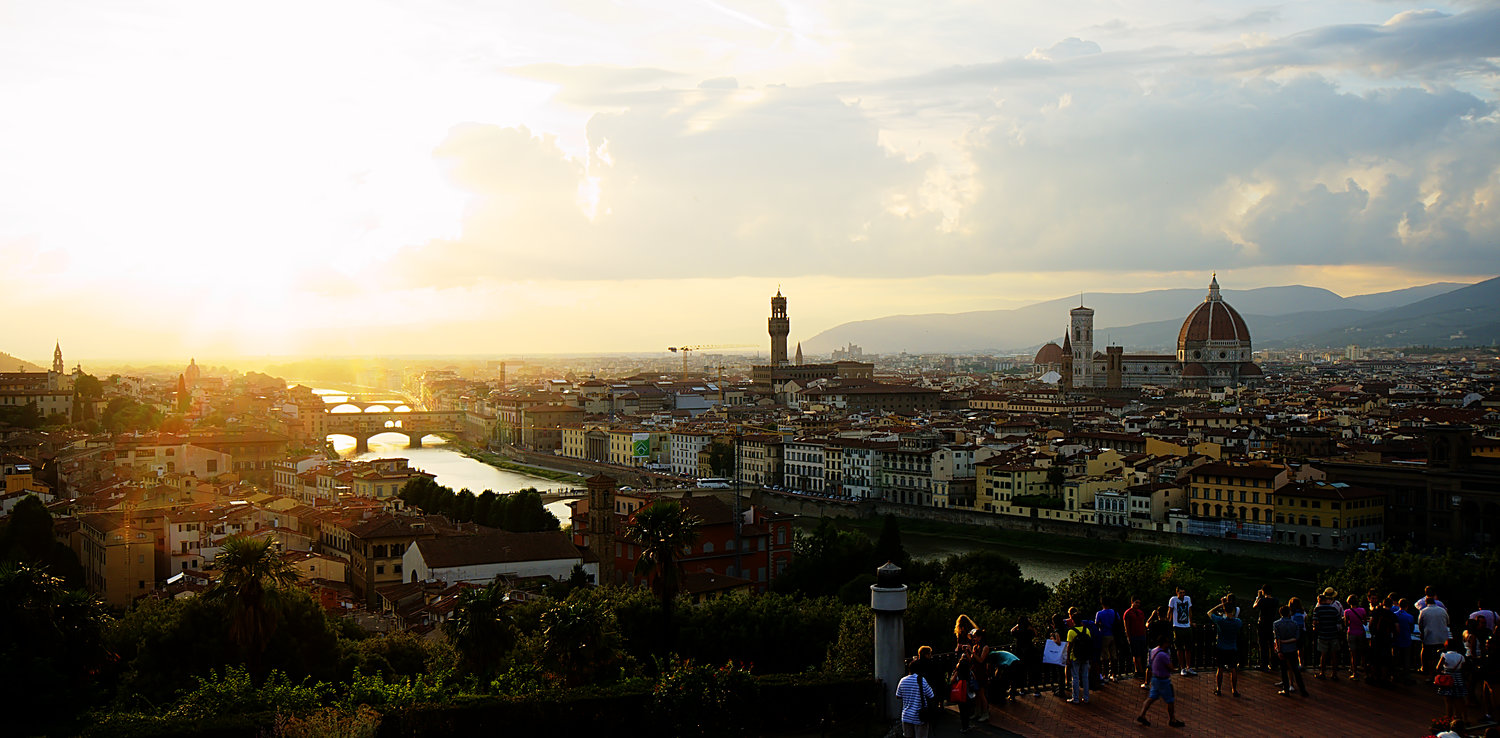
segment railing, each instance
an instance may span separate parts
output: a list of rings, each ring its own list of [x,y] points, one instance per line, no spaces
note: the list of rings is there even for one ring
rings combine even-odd
[[[1009,651],[1023,660],[1005,672],[996,673],[992,666],[991,685],[991,699],[1001,699],[1007,689],[1023,692],[1066,692],[1070,686],[1064,667],[1040,662],[1045,640],[1039,640],[1032,650],[1017,649],[1014,641],[997,643],[993,648]],[[1145,672],[1145,663],[1136,664],[1136,657],[1144,658],[1155,645],[1148,645],[1144,654],[1132,655],[1128,638],[1116,637],[1114,645],[1118,655],[1099,654],[1092,661],[1095,684],[1100,676],[1117,676],[1128,681]],[[1191,666],[1202,674],[1216,668],[1217,630],[1212,625],[1196,625],[1191,628]],[[1255,669],[1265,665],[1276,668],[1276,662],[1263,660],[1254,622],[1243,629],[1238,643],[1242,670]],[[1316,666],[1313,637],[1309,632],[1302,641],[1300,650],[1302,669],[1306,671]],[[946,652],[933,656],[950,680],[958,658],[957,652]],[[1349,661],[1346,648],[1336,658],[1335,665],[1347,669]],[[1174,670],[1178,669],[1176,645],[1175,640],[1172,651]]]

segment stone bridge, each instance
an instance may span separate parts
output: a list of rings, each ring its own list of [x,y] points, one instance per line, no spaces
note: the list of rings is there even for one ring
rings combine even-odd
[[[421,448],[423,436],[434,433],[460,433],[464,430],[465,412],[458,411],[427,412],[423,411],[403,412],[341,413],[325,412],[314,420],[314,433],[319,437],[325,438],[330,435],[346,435],[356,440],[356,452],[363,453],[369,450],[368,442],[371,437],[384,433],[399,433],[408,437],[410,448]]]

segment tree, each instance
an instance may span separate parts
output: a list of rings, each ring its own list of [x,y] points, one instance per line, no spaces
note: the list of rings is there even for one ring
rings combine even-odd
[[[545,642],[543,655],[570,687],[597,682],[600,674],[620,662],[619,635],[613,612],[597,598],[584,595],[573,595],[544,612],[541,617]]]
[[[884,519],[882,531],[875,545],[875,557],[878,563],[882,565],[886,562],[893,562],[900,566],[905,567],[909,562],[909,558],[902,545],[898,519],[893,514],[887,514]]]
[[[460,655],[460,662],[466,672],[480,676],[487,682],[494,677],[504,656],[516,646],[518,633],[508,604],[505,600],[506,591],[494,582],[481,589],[468,589],[461,593],[453,616],[443,624],[444,631]]]
[[[44,568],[51,576],[60,578],[68,588],[83,588],[83,572],[76,555],[67,545],[56,540],[54,533],[54,525],[51,515],[39,498],[34,495],[28,495],[16,504],[0,537],[0,559]]]
[[[228,601],[230,618],[229,636],[245,653],[252,672],[258,674],[261,657],[277,628],[281,590],[293,586],[301,577],[294,567],[284,559],[271,540],[234,537],[226,541],[214,561],[222,575],[207,595],[212,598]]]
[[[107,654],[103,644],[103,632],[110,619],[103,604],[83,591],[66,589],[62,580],[37,567],[0,565],[0,625],[0,665],[0,693],[5,701],[16,700],[7,713],[7,729],[21,735],[49,733],[44,723],[82,714],[76,707],[98,683],[92,676],[105,664]],[[57,730],[61,733],[74,734],[72,730]]]
[[[733,444],[726,440],[720,439],[712,442],[708,449],[708,458],[710,469],[715,477],[728,478],[733,475],[735,461]]]
[[[103,385],[98,378],[85,373],[76,377],[74,381],[74,397],[73,418],[75,422],[94,420],[94,403],[101,399],[103,395]]]
[[[188,391],[184,375],[179,373],[176,395],[176,405],[178,413],[186,413],[191,405],[191,396]]]
[[[681,574],[677,553],[697,540],[701,520],[687,512],[680,502],[669,500],[659,500],[649,506],[637,511],[625,530],[625,538],[642,548],[636,567],[636,574],[653,578],[654,586],[662,601],[664,634],[667,644],[671,642],[670,632],[673,602],[680,588]]]

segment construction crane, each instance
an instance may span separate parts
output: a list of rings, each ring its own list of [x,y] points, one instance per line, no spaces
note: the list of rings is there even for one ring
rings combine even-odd
[[[714,344],[712,345],[689,345],[673,347],[668,347],[668,352],[680,353],[682,357],[682,374],[684,378],[687,377],[689,354],[694,351],[724,349],[751,348],[754,346],[737,344]]]

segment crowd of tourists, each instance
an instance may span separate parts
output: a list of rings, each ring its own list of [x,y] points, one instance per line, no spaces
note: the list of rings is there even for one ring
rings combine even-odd
[[[1009,649],[992,648],[986,631],[964,614],[954,624],[955,647],[950,655],[922,646],[908,664],[908,675],[898,686],[905,735],[920,737],[944,703],[957,704],[962,733],[990,718],[990,702],[1042,697],[1044,688],[1071,704],[1088,704],[1092,690],[1133,683],[1147,692],[1136,722],[1149,727],[1152,706],[1164,702],[1169,727],[1183,727],[1175,712],[1174,676],[1197,677],[1195,666],[1214,669],[1213,696],[1241,697],[1239,673],[1246,668],[1280,674],[1274,689],[1283,696],[1309,698],[1307,679],[1348,679],[1385,689],[1428,684],[1444,701],[1448,718],[1465,726],[1473,715],[1492,723],[1497,682],[1500,678],[1500,638],[1494,638],[1500,617],[1482,602],[1451,610],[1429,586],[1418,599],[1372,591],[1342,595],[1329,586],[1306,604],[1297,596],[1281,602],[1263,587],[1249,603],[1229,593],[1200,615],[1190,594],[1180,588],[1165,604],[1150,610],[1136,598],[1121,612],[1104,600],[1092,614],[1076,606],[1038,625],[1023,616],[1009,629]]]

